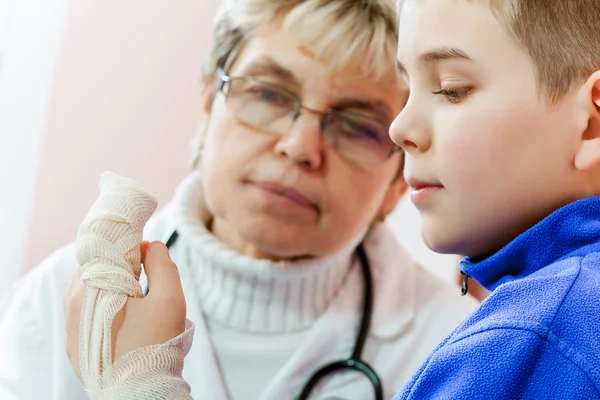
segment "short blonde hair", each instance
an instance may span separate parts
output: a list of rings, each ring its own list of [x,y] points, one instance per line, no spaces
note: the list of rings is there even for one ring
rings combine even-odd
[[[540,92],[553,103],[558,102],[574,85],[583,83],[594,72],[600,69],[600,7],[597,0],[490,0],[490,8],[495,17],[507,32],[530,56]],[[398,0],[397,9],[401,12],[404,0]]]
[[[374,74],[379,77],[394,67],[397,47],[397,25],[395,0],[223,0],[216,19],[216,27],[210,55],[205,65],[203,76],[205,80],[213,76],[219,68],[227,69],[235,61],[235,57],[255,30],[266,24],[280,11],[286,11],[283,23],[283,29],[296,28],[299,41],[314,51],[316,57],[325,61],[334,69],[356,66],[362,69],[365,74]]]
[[[574,85],[584,83],[593,72],[600,69],[600,5],[598,0],[491,0],[491,9],[497,19],[513,38],[531,57],[540,90],[553,102],[560,100]]]

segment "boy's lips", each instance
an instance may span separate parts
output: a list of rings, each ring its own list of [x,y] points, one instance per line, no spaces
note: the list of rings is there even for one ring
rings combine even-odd
[[[414,190],[420,190],[424,188],[428,188],[433,187],[441,188],[444,186],[439,183],[429,182],[424,180],[416,179],[418,178],[407,177],[406,180],[407,184]]]
[[[411,194],[411,199],[413,204],[417,205],[430,197],[444,188],[441,184],[437,183],[429,182],[413,178],[407,178],[406,180],[408,184],[412,189]]]

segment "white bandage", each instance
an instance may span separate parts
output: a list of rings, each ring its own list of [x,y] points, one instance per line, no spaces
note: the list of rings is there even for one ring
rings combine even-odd
[[[163,344],[138,349],[120,358],[113,366],[111,331],[113,319],[122,308],[129,297],[143,297],[139,279],[141,272],[141,260],[140,247],[144,226],[157,207],[157,200],[136,182],[106,171],[101,177],[100,195],[80,227],[76,243],[76,258],[82,269],[82,279],[86,285],[82,308],[80,329],[79,357],[82,380],[92,399],[189,399],[189,387],[181,377],[183,360],[191,345],[193,334],[193,325],[189,320],[183,334]]]

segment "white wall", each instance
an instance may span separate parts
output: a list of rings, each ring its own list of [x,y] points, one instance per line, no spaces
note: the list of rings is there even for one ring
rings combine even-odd
[[[9,284],[21,274],[25,252],[30,216],[34,195],[35,182],[49,99],[66,9],[66,0],[0,0],[0,192],[0,249],[3,257],[0,266],[0,295]]]
[[[435,253],[428,249],[422,240],[420,231],[421,227],[418,211],[411,202],[409,196],[404,196],[395,211],[387,218],[386,222],[402,243],[413,258],[424,267],[445,281],[455,283],[458,275],[458,257],[454,255],[443,255]]]
[[[13,5],[15,4],[15,0],[0,0],[0,74],[2,69],[1,67],[2,61],[1,63],[3,52],[5,49],[6,42],[9,31],[10,26],[9,25],[11,18]]]

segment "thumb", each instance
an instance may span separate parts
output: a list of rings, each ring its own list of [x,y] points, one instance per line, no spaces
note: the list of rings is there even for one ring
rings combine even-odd
[[[170,297],[179,297],[183,298],[183,291],[177,266],[171,259],[167,248],[161,241],[156,241],[148,244],[146,253],[144,257],[144,270],[148,279],[148,295],[166,295]]]

